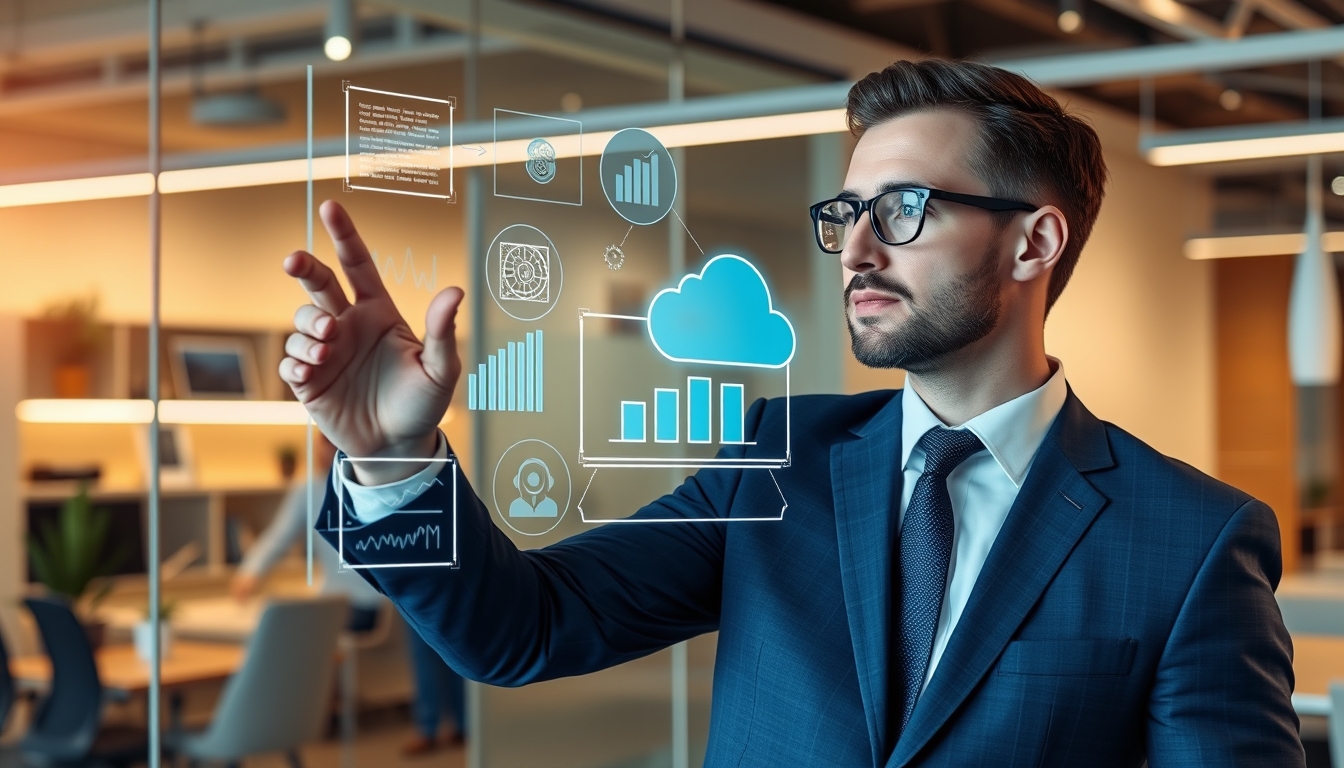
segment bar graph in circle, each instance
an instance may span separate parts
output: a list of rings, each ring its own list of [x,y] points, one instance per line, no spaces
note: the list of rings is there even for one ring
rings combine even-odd
[[[469,410],[532,412],[542,412],[544,403],[544,346],[543,331],[527,332],[523,340],[509,342],[484,362],[478,363],[476,372],[468,373],[467,396]]]
[[[705,444],[714,443],[713,420],[713,381],[710,377],[688,376],[685,393],[686,409],[686,443]],[[718,444],[746,444],[744,424],[745,412],[745,385],[737,383],[721,383],[719,387],[718,422]],[[655,388],[653,392],[653,443],[680,443],[681,408],[682,390],[668,388]],[[648,401],[620,401],[620,436],[609,440],[616,443],[648,443]]]
[[[657,207],[659,203],[659,154],[653,150],[646,158],[636,157],[613,177],[616,202]]]

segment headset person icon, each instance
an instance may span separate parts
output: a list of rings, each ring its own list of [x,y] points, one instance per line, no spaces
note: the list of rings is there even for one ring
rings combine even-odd
[[[559,511],[557,503],[547,495],[556,483],[548,467],[541,459],[529,458],[522,462],[513,480],[513,485],[519,492],[519,498],[513,500],[509,506],[509,517],[550,518],[557,517]]]

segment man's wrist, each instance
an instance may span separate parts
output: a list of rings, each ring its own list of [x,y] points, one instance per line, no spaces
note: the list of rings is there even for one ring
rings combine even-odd
[[[370,487],[385,485],[402,481],[412,477],[427,467],[430,459],[435,457],[438,448],[439,432],[435,430],[429,434],[401,444],[391,446],[370,457],[357,457],[364,458],[380,459],[376,461],[350,461],[355,481],[362,485]]]

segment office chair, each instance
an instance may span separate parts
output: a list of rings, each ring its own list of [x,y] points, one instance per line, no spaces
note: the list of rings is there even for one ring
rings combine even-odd
[[[191,761],[216,761],[235,764],[248,756],[265,753],[284,753],[293,767],[300,768],[299,746],[318,738],[326,718],[331,698],[338,637],[347,620],[348,606],[344,596],[332,596],[309,600],[272,602],[266,609],[248,645],[243,667],[227,682],[210,725],[201,733],[174,736],[176,751]]]
[[[2,632],[0,634],[0,733],[2,733],[16,698],[15,684],[10,671],[8,653]]]
[[[125,768],[148,758],[147,734],[141,729],[121,727],[110,728],[102,726],[103,693],[92,648],[81,624],[65,600],[49,598],[28,598],[23,601],[35,618],[45,648],[51,662],[52,676],[49,691],[39,700],[33,724],[19,745],[20,752],[46,765],[59,766],[111,766]]]

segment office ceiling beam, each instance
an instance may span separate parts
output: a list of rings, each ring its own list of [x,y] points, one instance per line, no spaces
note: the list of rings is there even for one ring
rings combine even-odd
[[[1325,29],[1261,34],[1237,40],[1215,40],[1157,45],[1126,49],[1024,59],[996,61],[996,65],[1021,73],[1044,85],[1063,88],[1085,86],[1116,80],[1149,78],[1192,72],[1252,68],[1335,58],[1344,47],[1344,25]]]

